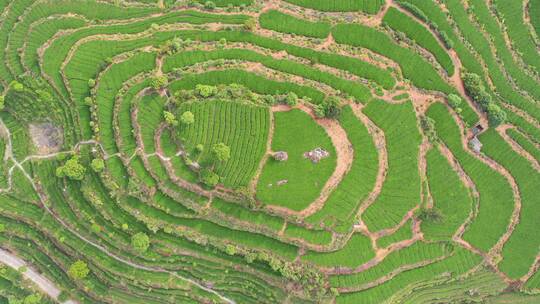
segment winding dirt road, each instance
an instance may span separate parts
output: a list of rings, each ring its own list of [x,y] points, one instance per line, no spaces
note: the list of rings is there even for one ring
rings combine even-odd
[[[52,282],[44,276],[39,273],[31,268],[26,262],[10,252],[0,248],[0,263],[4,264],[16,270],[18,270],[25,266],[26,270],[23,272],[21,272],[23,277],[33,282],[42,292],[46,294],[51,298],[57,300],[60,294],[61,294],[61,290]],[[63,304],[77,304],[79,303],[73,300],[69,300],[67,301],[61,303]]]

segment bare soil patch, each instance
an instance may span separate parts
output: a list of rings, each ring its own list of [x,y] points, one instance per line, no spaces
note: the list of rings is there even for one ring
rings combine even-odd
[[[33,123],[29,125],[29,132],[33,143],[36,148],[37,155],[44,155],[54,153],[60,151],[63,144],[63,132],[62,128],[54,126],[53,123]]]

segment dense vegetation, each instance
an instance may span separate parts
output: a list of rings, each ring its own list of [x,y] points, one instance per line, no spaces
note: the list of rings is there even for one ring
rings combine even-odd
[[[53,303],[226,303],[537,303],[540,290],[540,237],[538,233],[540,174],[540,109],[539,1],[331,0],[176,0],[64,0],[58,1],[0,0],[0,303],[16,304]]]

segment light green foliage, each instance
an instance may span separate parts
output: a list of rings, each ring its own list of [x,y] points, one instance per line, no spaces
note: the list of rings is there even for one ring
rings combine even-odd
[[[210,187],[214,187],[218,184],[220,179],[219,175],[208,169],[204,169],[201,173],[201,181],[206,185]]]
[[[180,117],[180,122],[185,125],[190,125],[194,123],[195,121],[195,117],[193,113],[189,111],[185,111]]]
[[[15,80],[13,80],[10,84],[10,88],[14,90],[16,92],[21,92],[25,89],[24,88],[23,84]]]
[[[161,76],[155,76],[152,78],[150,83],[152,87],[156,90],[161,89],[167,86],[168,84],[168,80],[167,76],[163,75],[159,75]]]
[[[63,177],[67,177],[74,180],[82,180],[86,172],[86,168],[81,164],[78,156],[74,154],[70,159],[66,161],[64,165],[57,167],[56,172],[56,176],[61,178]]]
[[[231,156],[231,151],[230,147],[223,143],[217,143],[212,146],[212,152],[214,156],[217,160],[221,162],[225,162],[229,160]]]
[[[163,116],[165,120],[166,123],[171,126],[178,126],[178,122],[175,115],[172,113],[168,111],[163,111]]]
[[[93,159],[91,163],[91,168],[92,168],[94,172],[100,172],[104,169],[105,165],[104,160],[100,158],[95,158],[97,159]]]
[[[457,109],[461,105],[462,101],[461,97],[455,94],[449,94],[447,98],[448,102],[448,103],[453,109]]]
[[[86,278],[90,272],[87,263],[81,260],[79,260],[71,264],[71,265],[68,270],[68,274],[74,279],[78,280]]]
[[[143,233],[144,232],[140,232],[135,234],[131,237],[131,243],[132,247],[135,251],[139,253],[143,253],[147,251],[150,245],[150,240],[147,234]]]
[[[214,96],[217,92],[217,87],[213,86],[207,85],[198,84],[195,88],[196,93],[201,97],[206,98],[208,98]]]
[[[285,99],[285,103],[290,106],[293,106],[297,105],[298,101],[298,97],[294,92],[290,92],[286,95]]]

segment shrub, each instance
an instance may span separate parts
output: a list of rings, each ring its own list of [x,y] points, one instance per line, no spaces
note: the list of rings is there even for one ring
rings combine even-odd
[[[447,49],[452,49],[454,45],[454,43],[450,38],[446,32],[442,31],[439,32],[440,37],[444,44]]]
[[[438,141],[438,138],[435,127],[435,122],[432,118],[422,116],[420,120],[421,126],[421,127],[429,141],[433,143]]]
[[[67,161],[66,162],[63,166],[61,166],[56,169],[56,175],[61,178],[66,176],[71,179],[76,180],[82,180],[84,177],[86,170],[86,169],[79,161],[79,157],[77,156],[73,156],[72,158]]]
[[[461,97],[455,94],[449,94],[447,98],[448,100],[448,104],[454,109],[458,108],[461,105],[462,101]]]
[[[294,106],[298,104],[298,97],[294,92],[290,92],[286,95],[285,99],[285,103],[290,106]]]
[[[96,83],[95,79],[89,79],[88,82],[88,86],[91,88],[95,87]]]
[[[248,31],[252,31],[256,29],[256,22],[252,17],[244,22],[244,29]]]
[[[488,114],[489,121],[494,127],[502,123],[507,120],[507,115],[505,111],[495,104],[486,89],[479,75],[472,73],[465,73],[463,76],[463,80],[465,88],[467,92],[471,97],[482,109],[482,110]]]
[[[163,111],[163,115],[166,123],[171,126],[178,126],[178,122],[174,114],[168,111]]]
[[[230,159],[231,154],[230,153],[230,148],[226,145],[223,143],[219,143],[214,145],[213,144],[212,151],[213,154],[219,161],[224,162]]]
[[[206,169],[202,171],[201,175],[201,179],[204,184],[211,187],[215,187],[219,182],[219,176],[215,173],[210,170]]]
[[[216,4],[214,2],[210,1],[206,1],[204,5],[205,9],[207,9],[212,10],[216,8]]]
[[[5,107],[5,96],[1,95],[0,96],[0,110],[3,110]]]
[[[90,97],[88,96],[84,98],[84,101],[85,105],[90,106],[94,105],[93,104],[93,99]]]
[[[341,112],[341,110],[339,106],[339,100],[336,96],[332,96],[327,98],[321,104],[316,106],[315,109],[316,115],[320,117],[333,118],[337,118]]]
[[[488,115],[489,123],[493,126],[497,126],[503,123],[507,120],[507,113],[503,110],[497,105],[493,103],[489,104],[486,110],[486,111]]]
[[[155,90],[161,89],[167,86],[168,84],[168,80],[167,76],[163,75],[159,75],[161,76],[155,76],[151,79],[150,84]]]
[[[435,222],[439,222],[443,220],[443,216],[442,212],[438,209],[434,207],[430,208],[421,208],[418,214],[418,218],[423,221]]]
[[[180,122],[185,125],[189,125],[194,123],[195,122],[195,118],[193,113],[190,111],[185,111],[180,117]]]
[[[398,1],[397,3],[403,8],[408,11],[416,17],[422,21],[426,23],[429,23],[429,20],[425,13],[419,8],[413,4],[406,2]]]
[[[82,279],[86,278],[90,271],[87,265],[84,261],[79,260],[75,262],[69,267],[68,274],[74,279]]]
[[[200,97],[207,98],[211,97],[217,94],[218,90],[217,87],[208,85],[197,84],[195,90],[196,92]]]
[[[91,168],[92,168],[94,172],[98,173],[102,171],[103,170],[105,165],[104,160],[100,158],[95,158],[97,159],[93,159],[91,163]]]
[[[147,251],[149,247],[150,243],[150,241],[149,236],[142,232],[140,232],[132,236],[131,240],[131,244],[133,248],[133,249],[139,253],[143,253]]]
[[[14,90],[16,92],[21,92],[25,89],[24,88],[23,84],[15,80],[14,80],[9,84],[10,88]]]

